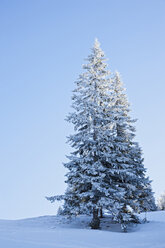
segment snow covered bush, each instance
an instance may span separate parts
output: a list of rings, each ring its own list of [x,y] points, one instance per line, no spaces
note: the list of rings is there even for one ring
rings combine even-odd
[[[165,210],[165,192],[163,193],[162,193],[158,199],[158,209],[163,210]]]

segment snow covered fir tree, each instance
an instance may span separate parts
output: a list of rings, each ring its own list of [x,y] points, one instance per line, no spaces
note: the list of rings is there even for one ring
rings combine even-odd
[[[48,197],[46,198],[52,202],[59,200],[64,200],[63,213],[69,215],[74,215],[85,214],[93,216],[90,225],[92,229],[98,229],[100,224],[100,216],[102,216],[103,211],[107,210],[111,213],[113,220],[121,224],[122,229],[126,230],[127,223],[138,221],[137,213],[144,211],[152,210],[154,205],[154,199],[151,187],[151,182],[146,175],[146,170],[143,164],[142,152],[137,142],[134,141],[135,133],[134,121],[129,114],[130,110],[128,101],[118,72],[111,74],[107,67],[105,56],[96,38],[91,54],[87,57],[87,64],[83,65],[84,73],[81,74],[75,83],[76,87],[73,93],[72,102],[73,112],[68,115],[67,120],[74,125],[75,133],[68,137],[70,144],[74,150],[68,157],[69,161],[63,165],[69,170],[66,176],[67,189],[64,195]]]

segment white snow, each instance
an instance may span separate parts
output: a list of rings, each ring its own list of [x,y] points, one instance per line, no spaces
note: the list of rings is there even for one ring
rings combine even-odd
[[[35,218],[20,220],[0,220],[0,247],[3,248],[165,248],[165,211],[149,212],[147,215],[149,223],[141,224],[130,228],[128,233],[121,233],[118,225],[108,223],[108,219],[103,219],[102,230],[91,230],[87,225],[91,218],[84,216],[73,218],[71,224],[67,218],[55,216],[46,216]]]

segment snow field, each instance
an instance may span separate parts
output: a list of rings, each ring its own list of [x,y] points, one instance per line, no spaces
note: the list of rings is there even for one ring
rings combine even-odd
[[[149,223],[137,225],[131,228],[128,233],[121,233],[118,225],[107,223],[104,218],[102,222],[102,230],[92,230],[87,226],[91,218],[83,216],[72,219],[71,223],[67,218],[55,216],[46,216],[35,218],[20,220],[8,221],[10,220],[0,220],[0,247],[3,248],[165,248],[165,211],[159,211],[157,212],[152,212],[148,213],[148,217]]]

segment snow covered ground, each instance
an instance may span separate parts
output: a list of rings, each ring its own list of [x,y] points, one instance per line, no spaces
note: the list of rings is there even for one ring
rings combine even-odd
[[[137,225],[131,228],[128,233],[121,233],[118,225],[114,224],[109,224],[108,220],[103,219],[102,230],[90,230],[87,224],[91,218],[87,217],[80,217],[72,220],[70,225],[68,219],[63,217],[49,216],[20,220],[0,220],[0,248],[165,248],[165,211],[159,211],[157,212],[148,213],[148,217],[149,223]]]

